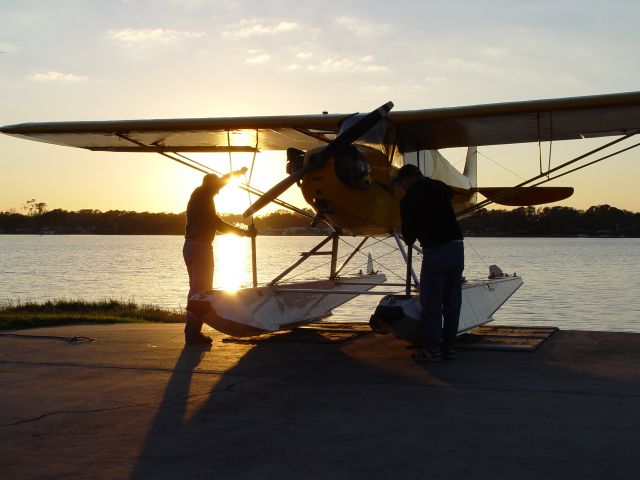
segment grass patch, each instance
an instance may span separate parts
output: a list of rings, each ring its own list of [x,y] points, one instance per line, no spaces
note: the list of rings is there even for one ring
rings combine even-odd
[[[184,323],[184,312],[159,307],[151,305],[139,305],[133,302],[126,302],[114,300],[107,300],[92,302],[81,300],[67,300],[61,299],[41,303],[31,302],[19,302],[0,305],[0,330],[20,329],[73,324],[87,323]]]

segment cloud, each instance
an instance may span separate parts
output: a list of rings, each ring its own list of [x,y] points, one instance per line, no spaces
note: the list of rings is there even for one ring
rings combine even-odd
[[[120,45],[128,48],[147,49],[162,46],[166,46],[175,45],[183,41],[188,40],[197,39],[203,37],[205,33],[194,31],[182,31],[170,29],[157,28],[153,29],[138,29],[127,28],[118,30],[108,30],[107,37],[114,42]]]
[[[246,63],[257,64],[265,63],[271,60],[271,56],[267,54],[257,54],[256,56],[250,57],[245,60]]]
[[[346,57],[341,57],[333,55],[314,65],[308,65],[306,70],[325,73],[344,72],[358,73],[367,72],[381,72],[390,70],[386,66],[379,64],[373,63],[373,57],[369,55],[358,59],[354,59]]]
[[[336,22],[357,36],[362,37],[369,37],[382,35],[391,31],[391,26],[387,24],[376,24],[362,20],[362,19],[351,17],[343,16],[336,19]]]
[[[457,57],[458,58],[451,58],[445,62],[446,66],[450,67],[451,69],[458,70],[471,70],[475,71],[482,70],[486,68],[482,63],[475,61]]]
[[[47,82],[70,83],[79,83],[84,82],[88,80],[87,76],[78,75],[70,73],[65,73],[54,71],[49,71],[32,74],[27,76],[28,80],[36,82]]]
[[[509,51],[507,48],[497,47],[487,47],[483,49],[482,48],[482,53],[486,56],[490,57],[497,58],[503,57],[509,53]]]
[[[223,31],[222,36],[226,38],[241,39],[259,35],[274,35],[303,29],[300,25],[294,22],[282,21],[275,24],[265,24],[260,20],[255,19],[253,20],[243,20],[238,24],[229,27],[227,30]]]

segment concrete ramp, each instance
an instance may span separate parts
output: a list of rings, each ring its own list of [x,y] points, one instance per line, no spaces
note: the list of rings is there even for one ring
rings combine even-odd
[[[639,466],[636,440],[640,429],[640,334],[558,331],[531,354],[505,351],[460,350],[458,360],[433,364],[415,363],[403,340],[366,333],[331,341],[265,341],[254,344],[230,342],[214,331],[211,348],[183,347],[182,325],[134,325],[102,326],[81,325],[16,332],[27,337],[0,336],[0,470],[2,479],[148,479],[205,478],[262,479],[287,477],[311,479],[408,478],[628,479],[636,476]],[[339,327],[303,332],[307,340],[322,339]],[[65,339],[85,336],[96,341],[71,342]]]

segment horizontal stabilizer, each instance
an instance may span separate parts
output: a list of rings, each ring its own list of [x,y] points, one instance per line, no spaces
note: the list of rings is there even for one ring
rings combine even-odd
[[[508,187],[482,187],[473,190],[478,192],[495,203],[507,206],[525,206],[536,205],[555,202],[566,199],[572,195],[575,190],[571,187],[520,187],[516,188]]]

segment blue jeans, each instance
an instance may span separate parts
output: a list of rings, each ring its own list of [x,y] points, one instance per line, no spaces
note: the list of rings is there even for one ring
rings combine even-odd
[[[451,348],[455,346],[458,330],[462,296],[462,273],[464,269],[464,244],[460,241],[455,241],[423,249],[423,258],[420,279],[420,299],[425,329],[426,344],[427,348]]]

